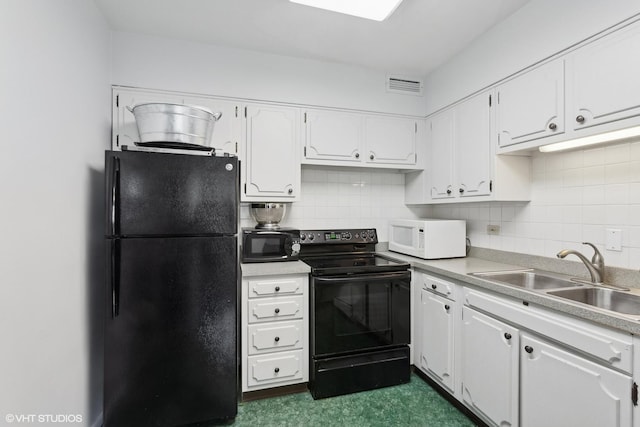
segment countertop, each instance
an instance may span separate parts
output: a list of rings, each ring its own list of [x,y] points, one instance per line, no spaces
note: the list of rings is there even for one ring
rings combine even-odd
[[[410,263],[413,268],[438,275],[442,277],[456,280],[470,286],[491,291],[554,310],[566,314],[591,321],[595,323],[634,334],[640,334],[640,321],[622,315],[572,302],[540,292],[494,282],[469,275],[469,273],[480,272],[514,270],[528,268],[527,266],[502,263],[471,256],[462,258],[431,260],[425,260],[388,251],[377,252],[401,261]],[[631,288],[631,293],[640,295],[640,288]]]
[[[284,262],[254,263],[242,263],[241,265],[242,277],[257,276],[281,275],[296,274],[308,274],[311,270],[308,265],[301,261],[288,261]]]

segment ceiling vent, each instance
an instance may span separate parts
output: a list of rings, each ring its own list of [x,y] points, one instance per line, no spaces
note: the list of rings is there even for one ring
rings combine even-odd
[[[423,96],[423,81],[413,78],[403,76],[391,75],[387,77],[386,86],[387,92],[398,93],[419,96]]]

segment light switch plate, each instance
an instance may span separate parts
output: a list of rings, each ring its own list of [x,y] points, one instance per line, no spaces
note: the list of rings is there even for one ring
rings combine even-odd
[[[606,249],[612,251],[622,251],[622,230],[618,229],[606,229]]]

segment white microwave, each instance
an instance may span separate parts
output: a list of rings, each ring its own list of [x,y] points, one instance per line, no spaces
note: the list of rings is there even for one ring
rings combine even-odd
[[[391,220],[389,227],[389,250],[425,259],[436,259],[462,257],[466,256],[466,222],[462,220],[420,219],[416,220]]]

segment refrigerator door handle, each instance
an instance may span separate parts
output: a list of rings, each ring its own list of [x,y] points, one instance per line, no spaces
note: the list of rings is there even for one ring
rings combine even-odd
[[[119,201],[120,179],[120,160],[118,157],[114,157],[113,160],[111,174],[111,213],[110,217],[111,221],[111,235],[114,236],[119,233]]]
[[[119,304],[120,282],[120,258],[121,254],[120,241],[119,239],[114,239],[111,244],[111,264],[110,262],[111,269],[110,273],[111,289],[112,311],[112,317],[114,318],[119,315]]]

